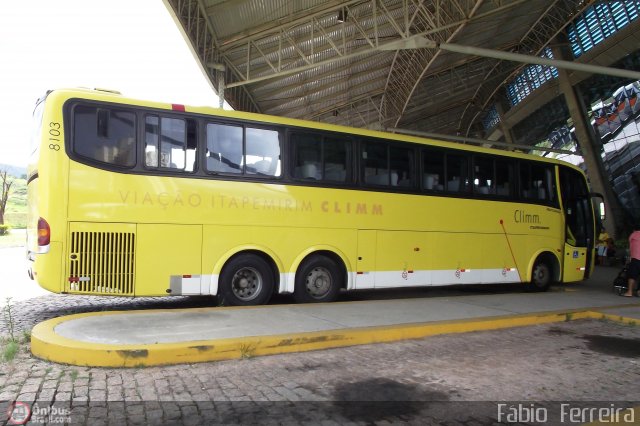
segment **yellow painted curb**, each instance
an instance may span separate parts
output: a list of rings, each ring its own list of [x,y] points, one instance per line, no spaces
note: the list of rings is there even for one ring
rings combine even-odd
[[[35,326],[31,334],[31,351],[36,357],[55,362],[83,366],[108,367],[134,367],[214,361],[296,352],[414,339],[436,335],[517,327],[582,319],[602,319],[636,325],[637,320],[590,310],[570,310],[518,315],[510,315],[478,319],[434,322],[333,330],[282,335],[244,337],[170,343],[144,344],[102,344],[75,340],[57,335],[54,330],[56,326],[64,322],[84,317],[155,312],[152,310],[141,311],[84,313],[47,320]],[[193,312],[200,309],[184,309]]]

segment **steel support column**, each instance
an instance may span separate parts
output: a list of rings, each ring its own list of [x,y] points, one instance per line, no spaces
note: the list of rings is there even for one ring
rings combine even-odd
[[[609,213],[605,221],[605,225],[611,234],[619,236],[623,228],[624,220],[620,206],[607,176],[600,153],[600,148],[596,142],[586,110],[570,81],[569,72],[564,68],[558,68],[558,79],[560,90],[564,95],[575,129],[575,134],[586,165],[588,177],[593,191],[602,194]],[[555,58],[563,59],[568,57],[560,47],[566,40],[559,35],[551,49]]]

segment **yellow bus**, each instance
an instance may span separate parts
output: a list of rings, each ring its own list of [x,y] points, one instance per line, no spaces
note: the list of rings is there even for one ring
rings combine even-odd
[[[575,282],[587,278],[593,266],[593,245],[596,220],[584,172],[568,163],[529,155],[381,132],[205,107],[193,107],[128,99],[118,93],[101,90],[77,89],[51,91],[36,104],[33,149],[28,174],[29,219],[28,250],[31,276],[44,288],[55,293],[125,296],[217,295],[225,305],[266,304],[274,293],[291,293],[298,302],[329,302],[342,290],[491,283],[522,283],[541,291],[554,282]]]

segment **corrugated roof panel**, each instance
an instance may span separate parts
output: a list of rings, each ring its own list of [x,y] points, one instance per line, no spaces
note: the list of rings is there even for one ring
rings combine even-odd
[[[236,84],[245,79],[268,78],[233,89],[234,96],[241,93],[238,99],[251,97],[262,111],[305,118],[324,118],[345,124],[363,124],[361,119],[381,121],[376,106],[366,99],[375,97],[378,109],[385,88],[395,91],[386,95],[387,100],[395,96],[395,104],[382,111],[384,124],[395,120],[393,111],[405,111],[401,121],[431,131],[437,129],[454,132],[462,125],[466,129],[471,123],[461,121],[476,115],[477,108],[488,103],[516,64],[500,65],[498,61],[441,51],[433,60],[435,50],[377,51],[368,43],[375,43],[375,30],[380,44],[399,40],[404,36],[425,32],[426,38],[473,46],[504,49],[524,47],[537,51],[544,47],[546,34],[553,34],[586,7],[584,0],[529,0],[525,2],[512,0],[490,1],[458,0],[454,3],[440,0],[411,1],[395,0],[345,0],[341,2],[326,0],[167,0],[173,7],[182,9],[177,14],[184,27],[202,23],[188,16],[188,11],[201,7],[207,12],[216,37],[223,46],[215,52],[228,67],[226,84]],[[364,49],[367,54],[340,60],[340,55],[349,54]],[[349,12],[345,23],[338,22],[339,8]],[[278,75],[279,71],[286,71],[299,67],[306,69],[291,75]],[[193,43],[198,39],[192,27],[188,32]],[[476,4],[480,4],[479,9],[471,12]]]
[[[298,0],[294,1],[286,0],[243,0],[231,2],[227,1],[205,1],[205,8],[210,19],[216,30],[216,35],[220,38],[226,38],[235,34],[241,33],[247,29],[254,28],[269,23],[284,19],[292,15],[298,14],[312,8],[325,3],[325,1],[319,0]]]

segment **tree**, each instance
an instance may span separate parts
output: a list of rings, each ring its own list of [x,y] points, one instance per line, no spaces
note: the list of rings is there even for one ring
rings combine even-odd
[[[6,170],[0,172],[0,225],[4,225],[4,215],[11,187],[14,181],[9,177]]]

